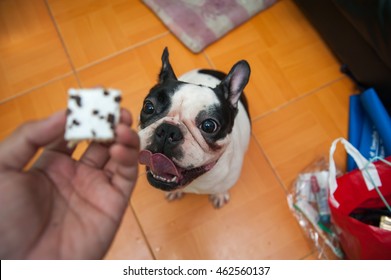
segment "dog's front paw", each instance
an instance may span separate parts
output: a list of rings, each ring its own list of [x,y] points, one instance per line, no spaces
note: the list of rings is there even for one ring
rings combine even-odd
[[[217,209],[222,207],[229,202],[230,196],[228,192],[224,193],[213,194],[209,195],[209,199],[212,204],[213,204],[214,208],[216,208]]]
[[[177,191],[173,191],[166,193],[166,198],[168,201],[172,201],[181,199],[184,195],[184,192],[181,190],[175,190]]]

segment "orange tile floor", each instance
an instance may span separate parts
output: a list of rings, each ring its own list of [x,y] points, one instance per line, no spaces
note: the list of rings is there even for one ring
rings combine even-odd
[[[0,5],[0,141],[24,121],[45,117],[66,106],[66,92],[69,87],[88,87],[100,85],[122,89],[124,95],[123,104],[137,118],[144,96],[155,82],[160,66],[160,56],[164,47],[169,46],[171,62],[178,75],[194,68],[206,67],[228,71],[235,62],[241,59],[247,59],[252,69],[251,79],[245,91],[249,100],[253,126],[250,147],[245,159],[242,176],[231,192],[231,202],[220,210],[213,209],[206,196],[186,195],[181,201],[167,202],[161,192],[149,186],[142,171],[121,226],[107,255],[106,259],[315,259],[316,255],[288,208],[286,195],[299,172],[314,160],[328,153],[329,145],[334,138],[347,135],[348,96],[355,92],[354,86],[339,70],[340,64],[291,0],[282,0],[233,31],[198,55],[190,53],[140,1],[132,0],[46,0],[2,0]],[[337,162],[343,166],[345,157],[338,153]]]

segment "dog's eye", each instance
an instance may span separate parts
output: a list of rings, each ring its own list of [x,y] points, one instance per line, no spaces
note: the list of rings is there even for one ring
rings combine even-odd
[[[218,125],[216,121],[212,119],[208,119],[204,121],[203,121],[200,126],[200,129],[206,133],[213,133],[217,131],[218,129]]]
[[[155,109],[153,103],[149,101],[146,101],[144,104],[143,108],[143,112],[146,114],[150,114],[154,113]]]

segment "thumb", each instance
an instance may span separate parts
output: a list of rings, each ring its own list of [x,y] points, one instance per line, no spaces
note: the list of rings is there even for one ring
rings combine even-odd
[[[22,170],[27,163],[28,163],[38,150],[40,148],[52,142],[64,133],[65,128],[66,116],[65,111],[61,111],[52,115],[52,116],[46,119],[42,120],[29,122],[22,125],[18,128],[7,138],[0,144],[0,168],[8,168]]]

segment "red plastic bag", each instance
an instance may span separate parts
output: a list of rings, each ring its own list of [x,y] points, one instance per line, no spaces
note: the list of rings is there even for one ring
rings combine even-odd
[[[330,167],[329,185],[330,189],[329,204],[331,213],[332,221],[336,227],[342,248],[347,258],[352,259],[391,259],[391,231],[361,221],[352,217],[354,212],[363,211],[373,211],[376,209],[385,208],[389,216],[391,216],[391,212],[384,207],[391,205],[391,168],[386,162],[378,161],[372,164],[367,160],[345,139],[339,138],[333,142],[330,152]],[[348,154],[352,156],[359,168],[352,171],[338,178],[335,175],[335,164],[333,158],[334,151],[338,142],[343,144]],[[382,199],[378,192],[381,193],[386,204]],[[391,156],[385,160],[391,161]]]

